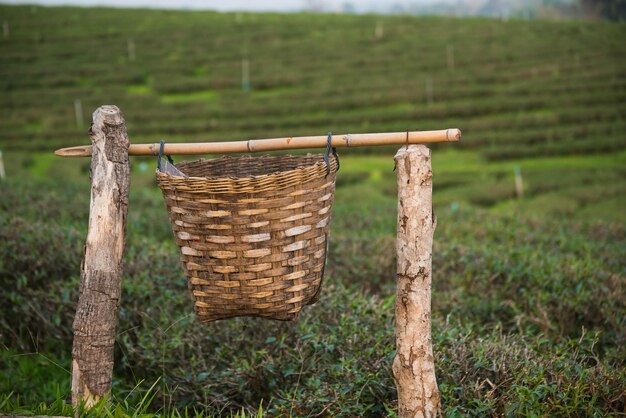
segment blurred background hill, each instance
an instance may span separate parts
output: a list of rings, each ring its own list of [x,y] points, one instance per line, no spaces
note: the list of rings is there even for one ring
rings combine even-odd
[[[106,3],[111,7],[157,8],[228,11],[317,12],[359,14],[392,14],[466,16],[480,16],[504,18],[541,18],[568,19],[572,18],[622,20],[626,17],[626,3],[622,0],[402,0],[384,1],[362,0],[292,0],[254,1],[234,0],[226,2],[215,0],[187,0],[183,1],[163,0],[113,0]],[[6,3],[21,4],[99,6],[98,0],[5,0]]]
[[[477,18],[295,13],[291,14],[127,9],[45,8],[38,6],[0,6],[0,21],[5,29],[0,44],[0,146],[8,157],[8,173],[30,164],[44,174],[79,165],[77,161],[61,161],[50,154],[55,147],[84,144],[92,112],[101,104],[117,104],[125,113],[132,142],[227,140],[334,133],[374,132],[460,128],[465,132],[461,144],[435,146],[436,206],[467,205],[505,211],[624,220],[624,167],[626,79],[626,31],[624,25],[602,21],[560,21]],[[385,154],[388,162],[395,149],[346,149],[344,155]],[[522,175],[523,191],[514,188],[516,171]],[[393,182],[392,172],[377,176]]]

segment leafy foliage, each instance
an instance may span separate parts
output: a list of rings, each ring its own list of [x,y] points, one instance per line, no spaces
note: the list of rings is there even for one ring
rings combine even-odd
[[[391,368],[395,344],[393,332],[394,277],[393,200],[382,194],[360,202],[361,215],[347,220],[337,217],[353,210],[354,199],[338,199],[329,258],[329,268],[320,303],[305,310],[295,322],[286,323],[247,318],[204,324],[195,321],[173,243],[154,235],[130,231],[116,350],[116,365],[111,414],[133,415],[142,398],[149,393],[142,413],[229,415],[258,413],[260,403],[268,416],[323,414],[335,416],[377,416],[394,414],[396,394]],[[623,411],[626,374],[622,348],[625,340],[624,226],[602,222],[579,223],[558,219],[538,220],[467,211],[441,215],[435,242],[433,311],[433,335],[438,377],[445,415],[595,415]],[[29,303],[2,303],[0,369],[9,370],[0,380],[6,411],[26,410],[60,414],[69,395],[69,355],[71,344],[71,322],[83,233],[61,234],[67,227],[55,223],[55,217],[75,226],[83,221],[71,206],[61,205],[54,217],[27,227],[34,219],[20,208],[32,198],[20,182],[3,184],[2,195],[12,197],[14,204],[5,206],[1,233],[12,244],[2,252],[3,301],[28,297]],[[130,204],[148,223],[160,222],[164,211],[144,196],[134,196]],[[51,186],[40,199],[61,199],[72,190]],[[361,181],[343,188],[348,196],[366,186]],[[15,287],[17,270],[27,285]],[[146,384],[135,387],[138,382],[157,382],[149,392]],[[23,250],[43,244],[41,253]],[[52,246],[65,254],[49,251]]]

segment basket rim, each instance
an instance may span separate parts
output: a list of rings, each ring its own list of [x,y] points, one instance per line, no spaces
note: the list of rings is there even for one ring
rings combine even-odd
[[[267,155],[253,156],[249,155],[237,156],[223,156],[211,159],[200,158],[195,160],[188,161],[184,161],[174,164],[175,167],[180,169],[179,164],[184,165],[190,163],[212,162],[212,161],[229,159],[236,160],[266,158],[274,158],[278,159],[284,157],[318,157],[322,159],[321,161],[285,170],[280,170],[258,175],[249,175],[240,177],[236,177],[231,175],[217,176],[188,176],[184,177],[174,175],[170,173],[160,171],[157,167],[156,172],[157,176],[165,176],[174,179],[182,179],[194,181],[205,181],[234,180],[232,181],[260,180],[268,178],[283,176],[287,176],[295,172],[321,168],[326,170],[326,164],[323,158],[325,154],[316,154],[309,153],[302,155],[296,154],[274,155]],[[329,163],[331,166],[331,172],[336,171],[336,162],[334,158],[329,158]]]

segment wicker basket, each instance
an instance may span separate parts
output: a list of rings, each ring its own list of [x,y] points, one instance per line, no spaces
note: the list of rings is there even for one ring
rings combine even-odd
[[[283,320],[293,320],[303,307],[316,301],[319,294],[324,270],[331,213],[338,162],[336,156],[331,156],[326,164],[322,155],[298,156],[224,157],[217,159],[178,163],[173,170],[157,170],[157,181],[163,193],[170,220],[194,302],[197,317],[203,322],[239,316],[254,316]],[[171,175],[179,169],[182,175]]]

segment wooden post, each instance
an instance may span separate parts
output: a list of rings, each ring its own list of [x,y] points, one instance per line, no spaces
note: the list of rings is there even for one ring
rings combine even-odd
[[[75,115],[76,125],[78,129],[82,129],[83,125],[83,117],[82,102],[79,98],[74,100],[74,105]]]
[[[133,39],[132,38],[128,38],[127,41],[127,47],[128,57],[129,61],[135,61],[136,56],[135,49],[135,44]]]
[[[6,176],[4,165],[3,156],[1,149],[0,152],[0,180],[4,180]]]
[[[455,67],[454,56],[454,49],[453,45],[448,45],[447,48],[447,62],[448,70],[450,71],[454,71]]]
[[[515,186],[516,194],[518,198],[522,198],[524,193],[524,189],[522,176],[521,169],[519,166],[515,166],[514,168],[515,182]]]
[[[249,59],[247,58],[243,58],[242,61],[242,91],[247,93],[250,89],[250,68]]]
[[[429,76],[427,76],[425,80],[425,85],[426,101],[429,106],[433,104],[434,102],[434,85],[433,78]]]
[[[375,39],[382,39],[384,34],[384,29],[383,22],[382,20],[378,20],[375,29]]]
[[[441,414],[440,397],[435,375],[431,333],[431,308],[432,250],[433,236],[436,224],[432,208],[432,175],[430,150],[422,145],[410,145],[401,148],[394,157],[397,169],[398,198],[397,249],[397,295],[395,307],[396,323],[396,339],[397,349],[393,364],[393,369],[398,395],[398,418],[433,417]]]
[[[72,355],[72,404],[76,405],[83,401],[88,408],[110,391],[112,382],[113,354],[117,313],[121,292],[122,258],[124,249],[127,218],[130,171],[128,152],[129,142],[122,113],[116,106],[102,106],[94,112],[92,125],[89,131],[93,146],[91,169],[91,196],[89,224],[82,265],[77,309],[73,325],[74,335]]]

